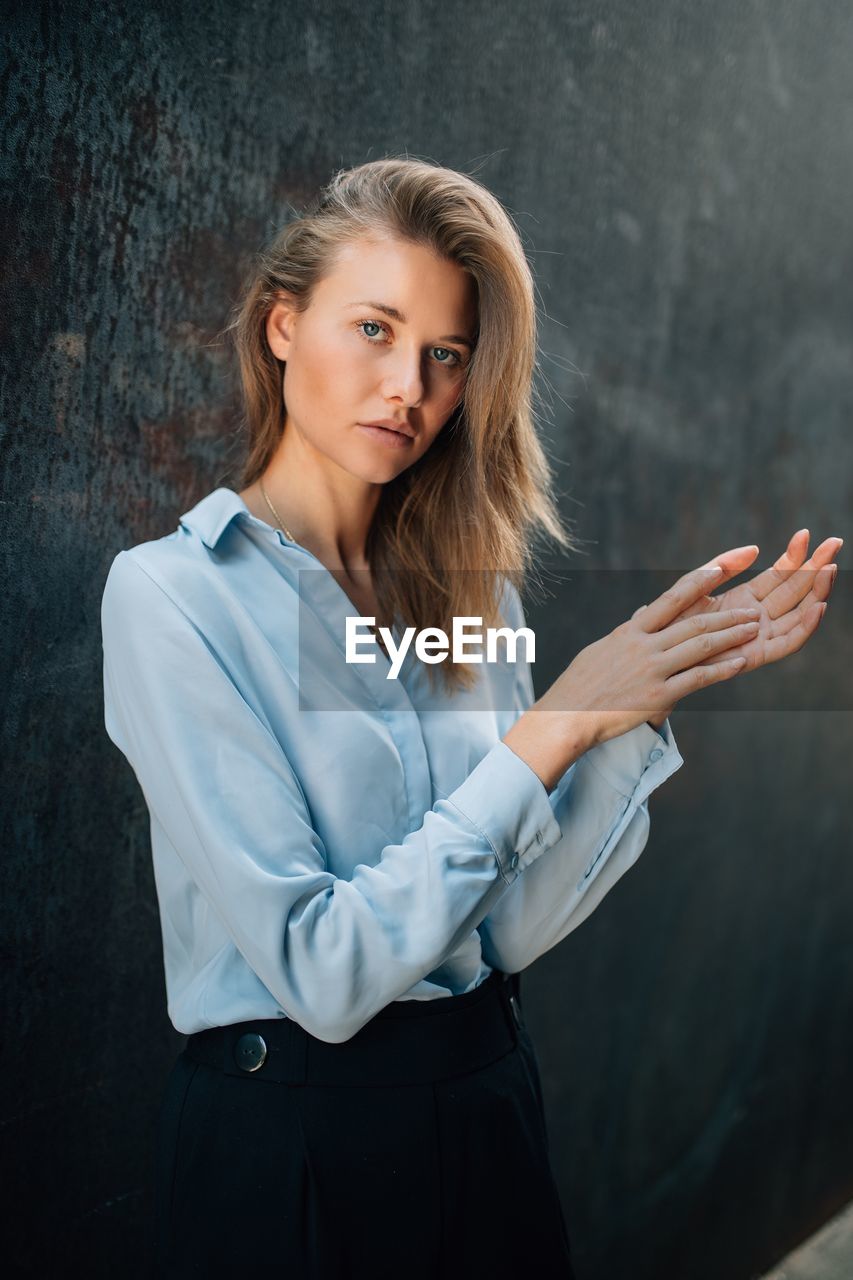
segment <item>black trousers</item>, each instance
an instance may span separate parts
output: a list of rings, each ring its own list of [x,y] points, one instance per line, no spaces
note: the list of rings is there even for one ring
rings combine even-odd
[[[349,1040],[335,1045],[315,1039],[290,1019],[241,1023],[191,1036],[169,1075],[162,1101],[157,1138],[156,1232],[160,1275],[172,1277],[256,1274],[313,1280],[515,1280],[573,1280],[568,1237],[549,1160],[542,1092],[535,1052],[521,1015],[517,978],[495,972],[473,992],[434,1000],[393,1002]]]

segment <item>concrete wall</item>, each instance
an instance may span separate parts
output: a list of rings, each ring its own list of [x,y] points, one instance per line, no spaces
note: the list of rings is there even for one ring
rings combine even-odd
[[[412,2],[151,4],[128,6],[18,5],[4,28],[1,250],[8,258],[2,302],[3,689],[4,1197],[12,1237],[3,1254],[17,1275],[67,1274],[76,1258],[91,1273],[147,1274],[152,1130],[161,1084],[181,1042],[167,1021],[145,804],[130,770],[102,729],[99,600],[116,550],[172,530],[182,512],[217,484],[235,484],[240,456],[232,360],[216,340],[251,252],[336,167],[403,150],[477,172],[517,215],[541,289],[543,426],[567,511],[588,547],[552,600],[531,604],[540,693],[602,620],[579,606],[593,570],[614,572],[633,608],[677,574],[728,547],[757,541],[764,568],[798,528],[850,537],[853,382],[853,12],[846,0],[636,4],[630,0],[429,6]],[[645,855],[593,916],[525,975],[522,992],[544,1072],[553,1151],[581,1280],[744,1280],[767,1267],[853,1195],[851,824],[846,802],[851,751],[850,612],[843,572],[821,632],[796,659],[678,709],[672,722],[686,765],[651,799],[652,833]]]

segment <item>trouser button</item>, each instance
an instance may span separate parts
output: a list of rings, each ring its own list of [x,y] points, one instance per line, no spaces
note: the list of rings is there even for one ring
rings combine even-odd
[[[267,1047],[261,1035],[257,1033],[252,1032],[242,1035],[238,1040],[234,1049],[234,1056],[237,1066],[248,1072],[256,1071],[262,1066],[267,1056]]]

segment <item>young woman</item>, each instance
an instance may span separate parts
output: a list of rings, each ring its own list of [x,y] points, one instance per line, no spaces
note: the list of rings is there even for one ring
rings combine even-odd
[[[460,618],[523,628],[520,594],[537,528],[571,547],[551,499],[549,470],[533,426],[534,286],[516,230],[499,202],[472,178],[425,162],[388,158],[337,174],[313,209],[286,227],[262,256],[234,321],[247,414],[248,454],[240,492],[220,486],[184,514],[176,531],[117,554],[107,579],[102,608],[106,730],[134,767],[149,809],[170,1021],[188,1038],[165,1087],[158,1137],[158,1246],[164,1274],[232,1275],[246,1263],[297,1277],[571,1277],[569,1243],[551,1170],[537,1061],[520,1008],[517,974],[575,928],[641,854],[649,834],[648,795],[682,764],[667,715],[690,692],[797,651],[814,631],[825,607],[840,539],[828,539],[806,560],[808,532],[801,529],[774,567],[721,595],[707,594],[747,569],[759,548],[739,547],[696,569],[576,658],[535,704],[528,659],[503,642],[489,663],[438,662],[436,644],[409,649],[395,678],[391,661],[408,627],[435,643]],[[347,661],[347,618],[365,618],[361,653],[367,661]]]

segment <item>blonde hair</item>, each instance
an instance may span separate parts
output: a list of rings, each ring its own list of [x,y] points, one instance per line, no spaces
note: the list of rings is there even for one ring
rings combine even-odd
[[[380,614],[377,623],[438,627],[450,634],[454,615],[482,616],[485,626],[495,625],[505,576],[520,592],[532,562],[532,536],[538,528],[571,551],[576,545],[563,526],[553,498],[551,470],[535,429],[532,400],[537,348],[537,321],[533,278],[515,225],[497,198],[471,176],[423,160],[391,156],[337,172],[311,208],[284,226],[257,258],[252,276],[226,330],[233,334],[239,360],[248,448],[240,483],[244,488],[263,475],[280,441],[284,423],[281,362],[270,352],[265,321],[281,290],[290,294],[298,311],[308,308],[314,286],[334,265],[336,251],[347,241],[386,233],[427,247],[470,273],[477,291],[478,325],[461,401],[425,454],[384,487],[365,548]],[[448,661],[439,664],[447,689],[468,688],[475,682],[477,668]]]

